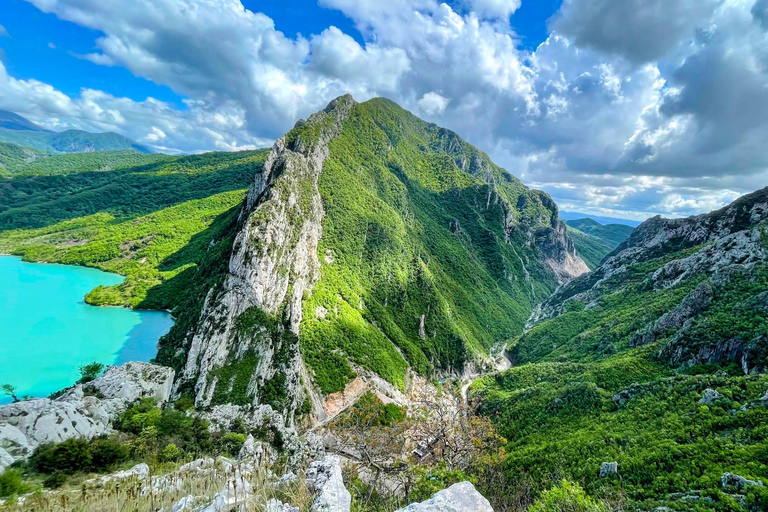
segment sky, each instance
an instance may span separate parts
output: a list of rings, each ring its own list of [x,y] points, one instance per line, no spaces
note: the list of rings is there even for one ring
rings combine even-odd
[[[350,92],[358,101],[386,96],[423,118],[454,130],[528,185],[550,193],[563,210],[631,219],[698,214],[723,206],[740,195],[768,185],[768,0],[447,0],[141,0],[3,0],[0,9],[0,109],[14,111],[48,128],[119,132],[163,152],[179,153],[264,147],[337,96]]]

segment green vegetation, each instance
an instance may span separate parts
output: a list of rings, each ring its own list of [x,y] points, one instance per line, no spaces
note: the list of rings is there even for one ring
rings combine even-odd
[[[592,270],[598,267],[605,256],[612,251],[632,233],[633,228],[629,226],[618,224],[603,225],[589,218],[566,221],[570,237],[576,247],[578,253]]]
[[[528,510],[528,512],[608,512],[609,508],[603,504],[590,498],[579,485],[564,479],[557,485],[551,489],[543,493],[540,499],[533,504]]]
[[[486,354],[491,346],[520,332],[534,304],[551,292],[556,282],[551,272],[541,264],[527,242],[529,233],[551,222],[555,207],[547,196],[527,188],[454,133],[423,122],[388,100],[376,99],[354,107],[339,136],[332,141],[319,183],[325,214],[318,253],[322,264],[322,276],[310,296],[304,299],[301,332],[302,353],[323,393],[339,391],[355,376],[354,365],[368,368],[402,388],[408,367],[426,375],[459,368],[475,354]],[[287,139],[304,140],[313,136],[310,129],[302,125]],[[419,333],[422,315],[425,329]],[[514,227],[504,228],[507,219]],[[319,318],[315,311],[328,312]]]
[[[601,224],[594,220],[589,218],[580,219],[570,220],[566,221],[567,225],[584,233],[598,238],[606,242],[615,247],[628,238],[635,228],[622,224]]]
[[[150,149],[124,136],[112,132],[102,133],[91,133],[80,130],[68,130],[61,132],[49,131],[12,112],[0,111],[0,142],[10,143],[28,147],[47,152],[75,153],[128,150],[141,153],[152,153]]]
[[[663,505],[675,510],[763,510],[768,502],[766,487],[748,487],[735,493],[721,486],[721,475],[729,472],[768,483],[768,409],[761,399],[768,388],[768,378],[764,373],[743,374],[741,363],[759,367],[765,364],[768,327],[761,293],[768,288],[768,267],[759,264],[748,274],[731,273],[725,284],[712,285],[713,300],[678,333],[678,327],[657,333],[655,337],[640,343],[638,335],[649,331],[647,326],[678,306],[699,284],[712,282],[703,273],[687,275],[667,289],[654,289],[651,276],[664,264],[693,255],[707,246],[686,247],[672,241],[638,262],[627,264],[627,271],[605,280],[589,299],[578,298],[599,277],[587,276],[573,282],[557,301],[560,313],[510,342],[510,358],[518,365],[504,372],[478,380],[470,389],[483,414],[491,417],[502,435],[509,440],[505,465],[513,486],[532,481],[535,493],[564,478],[580,483],[591,497],[624,496],[627,502],[644,511]],[[713,354],[721,345],[752,339],[743,360],[725,357],[706,364],[695,364],[697,353]],[[618,461],[619,475],[599,478],[600,464],[609,461]],[[714,389],[721,396],[710,403],[700,403],[706,389]],[[542,503],[555,495],[544,493]]]

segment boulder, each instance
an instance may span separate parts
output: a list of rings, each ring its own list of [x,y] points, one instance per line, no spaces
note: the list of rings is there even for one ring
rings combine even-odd
[[[604,462],[601,464],[599,476],[603,478],[615,475],[618,473],[618,462]]]
[[[726,472],[721,477],[721,484],[724,490],[734,488],[737,490],[741,490],[747,487],[754,486],[763,486],[764,484],[760,481],[750,480],[742,476],[728,472]]]
[[[708,387],[704,392],[702,398],[697,402],[703,404],[711,404],[718,400],[722,398],[722,395],[715,390]]]
[[[494,512],[488,500],[479,493],[470,482],[465,481],[456,484],[435,494],[429,499],[423,502],[409,505],[396,512]]]
[[[344,485],[342,475],[341,460],[335,456],[326,456],[320,461],[312,462],[306,471],[306,479],[308,487],[318,494],[311,508],[311,512],[349,512],[351,507],[351,495]]]
[[[111,423],[136,400],[149,397],[161,404],[169,399],[174,374],[172,369],[146,363],[127,363],[121,366],[109,368],[103,376],[89,383],[72,387],[55,399],[45,398],[22,401],[0,407],[0,455],[0,469],[7,465],[8,455],[15,461],[26,458],[41,444],[49,442],[58,443],[70,438],[80,437],[90,439],[111,432]]]

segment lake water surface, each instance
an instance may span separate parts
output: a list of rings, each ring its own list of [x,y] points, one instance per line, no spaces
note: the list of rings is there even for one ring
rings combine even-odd
[[[0,384],[9,383],[17,387],[17,395],[45,396],[70,385],[78,378],[78,368],[82,365],[94,361],[110,364],[118,364],[129,361],[148,361],[155,356],[158,339],[168,332],[173,323],[171,316],[165,312],[132,310],[114,307],[96,307],[85,304],[84,296],[97,285],[113,285],[122,282],[122,276],[82,267],[22,262],[18,257],[0,256]],[[0,396],[0,404],[8,401],[5,396]]]

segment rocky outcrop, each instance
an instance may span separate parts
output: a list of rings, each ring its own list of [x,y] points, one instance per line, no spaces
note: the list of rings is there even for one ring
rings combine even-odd
[[[429,499],[421,503],[413,504],[399,510],[396,512],[494,512],[488,500],[479,493],[470,482],[465,481],[453,485],[448,488],[438,492]]]
[[[609,477],[618,474],[618,462],[603,462],[600,467],[599,476],[603,478]]]
[[[739,475],[727,472],[721,476],[721,485],[723,489],[734,489],[740,491],[747,487],[754,486],[761,487],[765,485],[760,481],[751,480]]]
[[[306,479],[308,487],[318,494],[311,508],[311,512],[349,512],[351,507],[351,495],[344,485],[342,475],[341,460],[335,456],[326,456],[322,460],[313,462],[307,470]]]
[[[280,380],[274,384],[286,389],[288,419],[303,399],[300,378],[302,364],[297,339],[302,313],[301,305],[304,294],[310,292],[319,275],[318,244],[322,232],[323,206],[317,184],[324,160],[329,156],[328,144],[340,131],[342,122],[349,114],[355,103],[349,95],[336,99],[323,111],[313,115],[275,143],[260,174],[256,176],[240,214],[240,227],[234,242],[228,272],[222,285],[208,294],[199,322],[190,334],[185,366],[176,389],[188,383],[193,385],[196,405],[205,408],[217,400],[228,402],[237,391],[254,404],[261,404],[260,390],[275,377]],[[244,390],[234,390],[237,371],[246,372],[247,385]]]
[[[705,404],[709,405],[722,398],[722,395],[715,390],[708,387],[704,392],[702,397],[698,403]]]
[[[6,464],[10,459],[17,460],[29,457],[37,446],[49,442],[60,442],[73,437],[93,438],[111,432],[111,422],[132,403],[141,398],[151,398],[161,404],[169,400],[174,374],[172,369],[145,363],[127,363],[121,366],[109,368],[103,376],[89,383],[71,388],[55,399],[44,398],[23,401],[0,407],[0,464]]]

